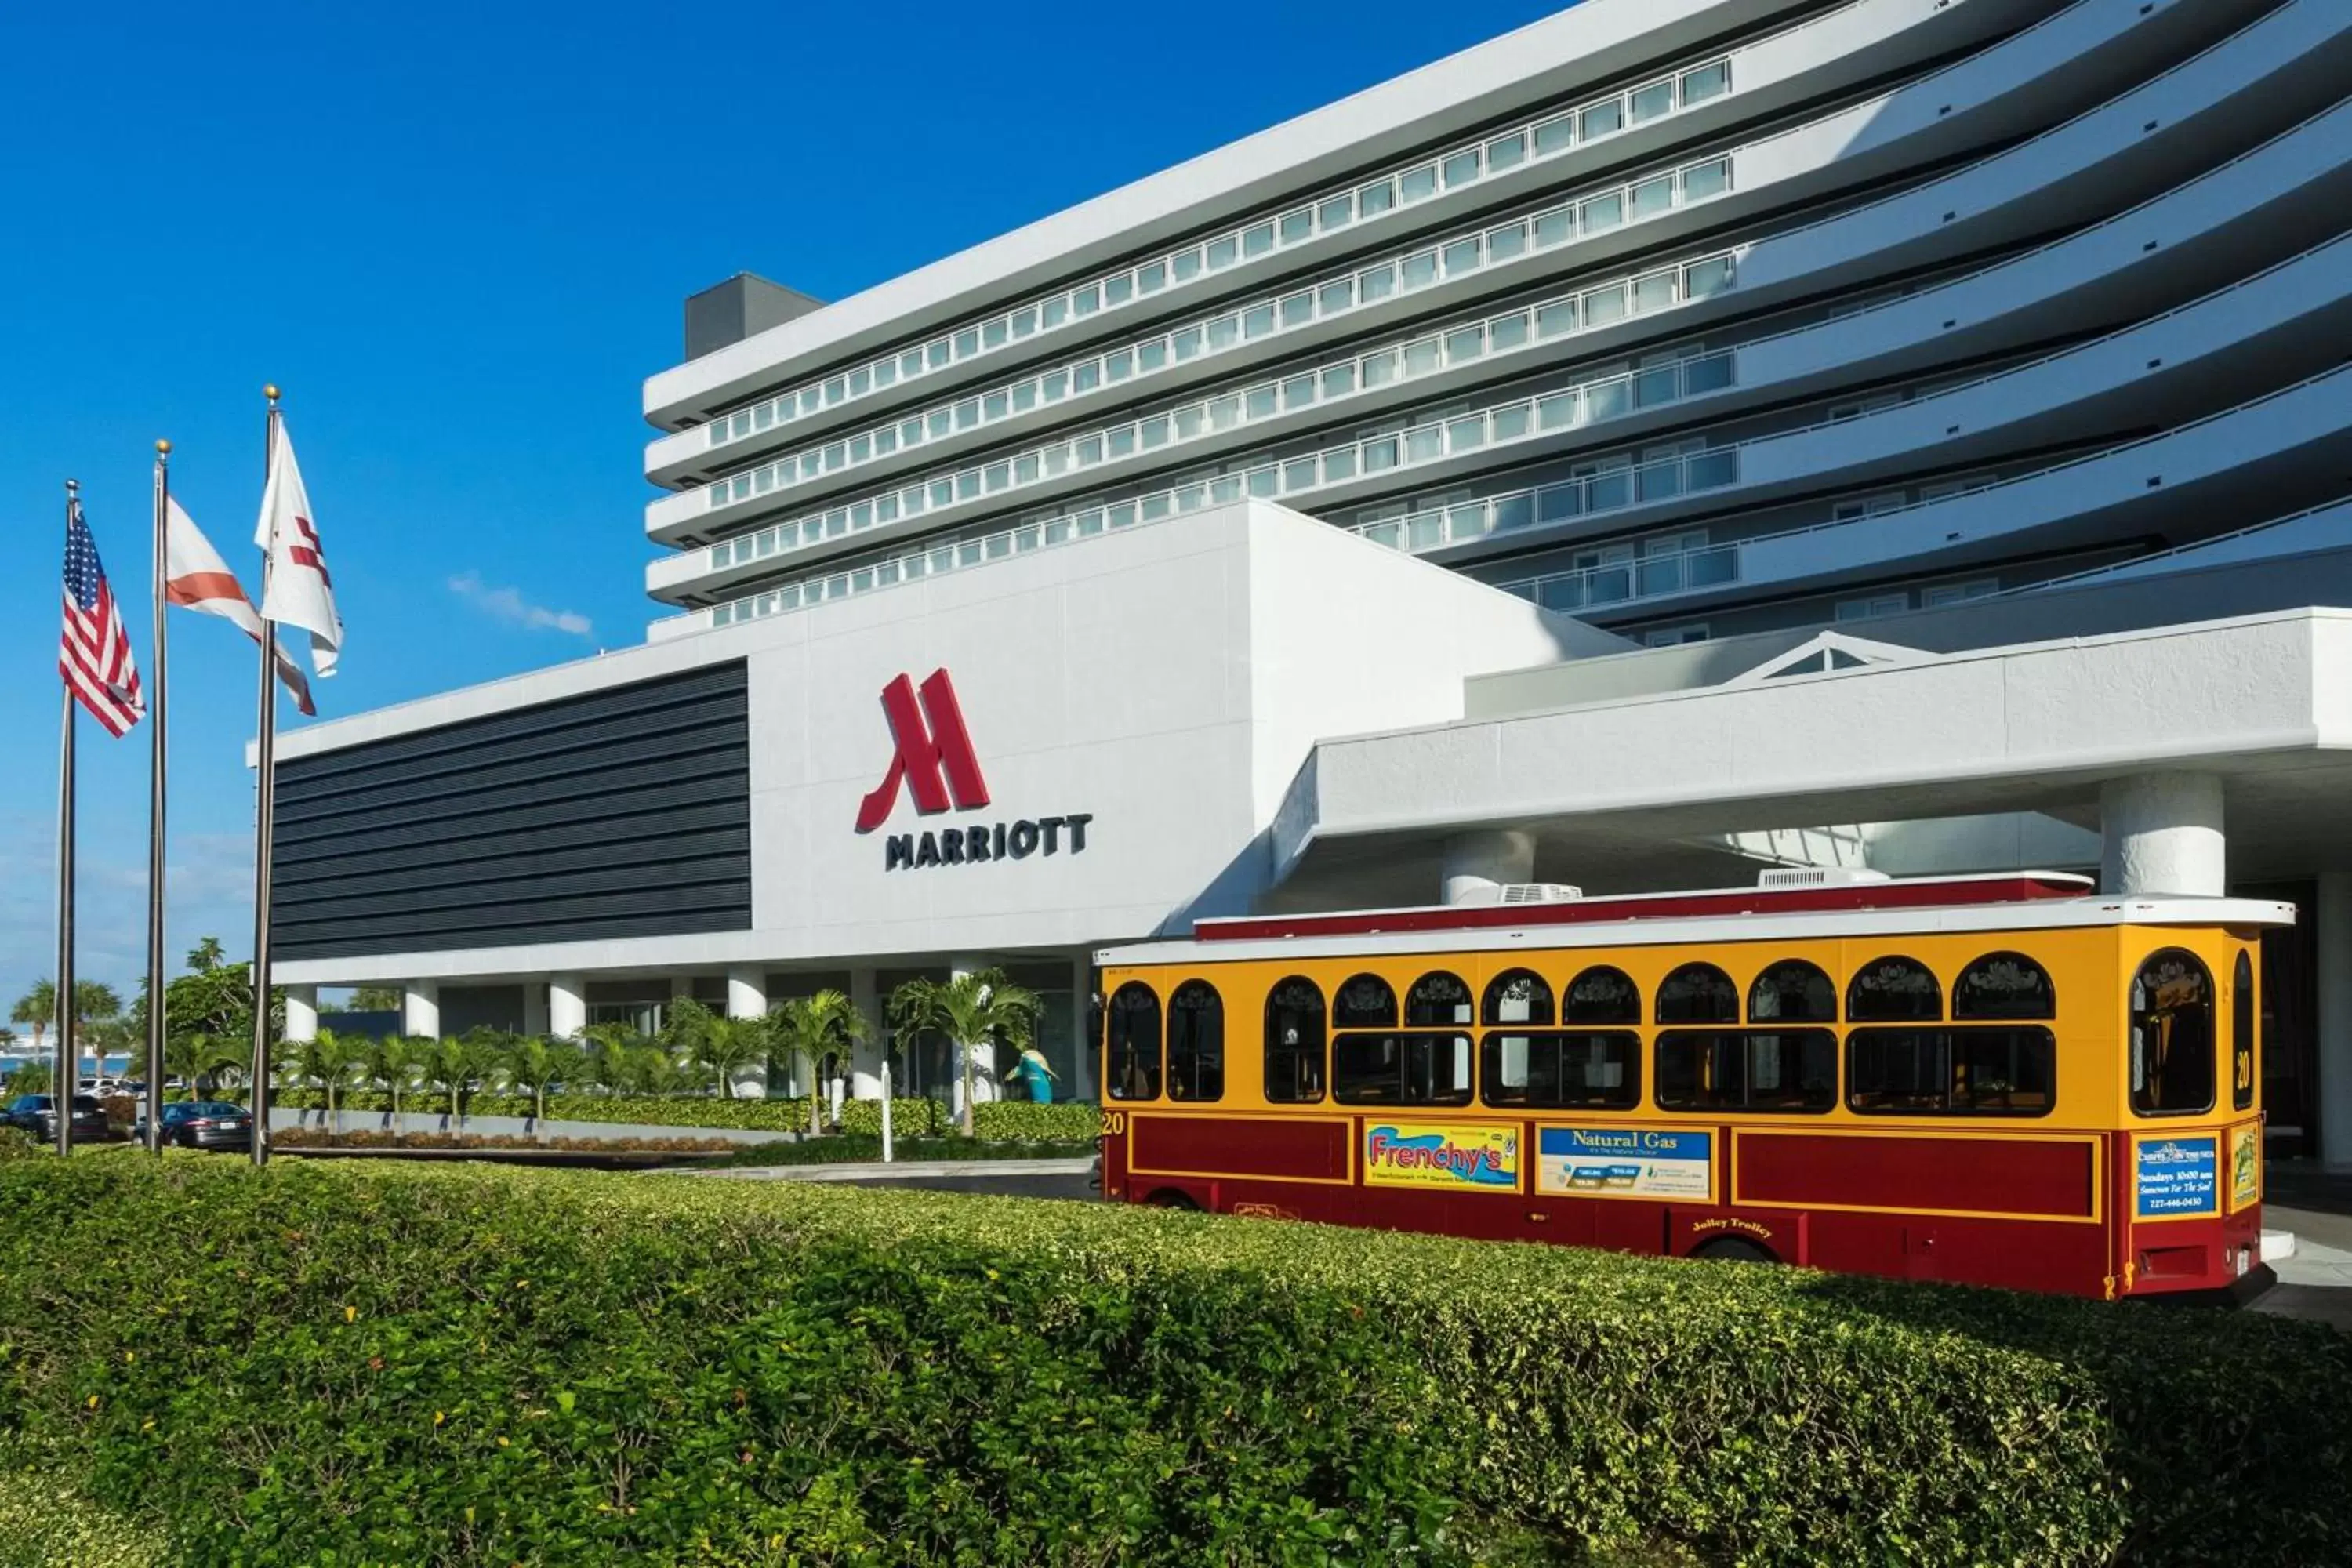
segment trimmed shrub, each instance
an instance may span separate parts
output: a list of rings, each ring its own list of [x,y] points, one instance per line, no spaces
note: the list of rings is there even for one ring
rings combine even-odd
[[[41,1462],[12,1447],[0,1448],[0,1468],[6,1479],[0,1482],[0,1568],[169,1568],[175,1561],[163,1537],[138,1530],[60,1486],[60,1473],[55,1462]]]
[[[974,1134],[981,1139],[1009,1139],[1029,1141],[1087,1141],[1100,1137],[1100,1108],[1087,1102],[1058,1102],[1045,1104],[1016,1100],[982,1101],[974,1106]]]
[[[892,1128],[894,1139],[943,1136],[954,1131],[953,1121],[943,1103],[927,1099],[892,1099]],[[879,1100],[845,1100],[839,1127],[842,1133],[880,1138],[880,1104]]]
[[[1097,1151],[1094,1143],[1059,1142],[1027,1143],[1006,1141],[967,1140],[958,1136],[898,1139],[894,1121],[894,1158],[900,1162],[1056,1159],[1088,1158]],[[879,1162],[881,1148],[879,1136],[845,1132],[795,1142],[766,1143],[740,1149],[721,1163],[729,1165],[801,1165]]]
[[[189,1564],[594,1563],[1129,1564],[1551,1562],[1662,1535],[1745,1563],[2335,1562],[2352,1560],[2352,1517],[2339,1506],[2352,1452],[2352,1342],[2315,1325],[1744,1268],[1069,1204],[468,1168],[243,1164],[183,1157],[0,1166],[0,1387],[6,1426],[58,1460],[99,1507],[170,1521]]]

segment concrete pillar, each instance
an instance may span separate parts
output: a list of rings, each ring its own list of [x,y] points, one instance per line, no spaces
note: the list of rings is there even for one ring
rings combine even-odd
[[[579,1037],[584,1030],[587,1020],[584,981],[578,975],[551,976],[548,984],[548,1032],[551,1037],[572,1039]]]
[[[1099,1043],[1091,1034],[1093,971],[1091,952],[1082,951],[1072,959],[1073,1037],[1077,1042],[1075,1068],[1068,1084],[1061,1091],[1069,1098],[1084,1100],[1096,1100],[1100,1098],[1097,1077]]]
[[[2107,781],[2101,788],[2102,849],[2101,890],[2108,894],[2220,896],[2225,891],[2225,839],[2222,783],[2219,775],[2160,771]]]
[[[2318,876],[2315,908],[2306,918],[2314,918],[2316,952],[2316,1083],[2314,1088],[2322,1163],[2330,1170],[2352,1171],[2352,872],[2334,871]]]
[[[747,1019],[763,1017],[768,1010],[764,973],[759,967],[738,967],[728,971],[726,1016],[736,1019]]]
[[[288,985],[283,988],[285,999],[285,1040],[289,1043],[310,1042],[317,1037],[319,1020],[316,985]]]
[[[860,1100],[878,1100],[882,1093],[881,1069],[884,1038],[884,1021],[875,970],[868,968],[852,969],[849,996],[854,1006],[866,1022],[867,1036],[853,1047],[848,1088],[850,1097]]]
[[[547,987],[543,981],[527,979],[522,985],[522,1033],[528,1037],[544,1037],[549,1034],[548,1000]]]
[[[1528,883],[1533,879],[1534,837],[1529,832],[1515,829],[1495,829],[1457,834],[1447,838],[1443,847],[1441,898],[1447,904],[1463,903],[1502,886]]]
[[[436,1038],[440,1037],[440,1015],[437,983],[430,981],[412,981],[405,984],[404,992],[402,1029],[404,1034]]]

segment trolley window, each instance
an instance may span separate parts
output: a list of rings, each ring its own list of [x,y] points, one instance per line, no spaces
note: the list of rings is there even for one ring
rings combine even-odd
[[[1751,1023],[1829,1023],[1837,1020],[1837,992],[1827,974],[1817,966],[1802,960],[1782,960],[1765,968],[1749,989],[1748,1014]]]
[[[1877,1115],[2042,1116],[2055,1108],[2055,1036],[2044,1026],[2005,1026],[1859,1028],[1847,1036],[1847,1103],[1856,1113]]]
[[[1627,974],[1612,966],[1601,965],[1583,970],[1570,983],[1563,1004],[1561,1020],[1564,1024],[1591,1026],[1635,1025],[1642,1023],[1642,999],[1640,990]]]
[[[1872,960],[1857,968],[1847,989],[1846,1017],[1853,1023],[1888,1023],[1937,1020],[1942,1016],[1942,992],[1936,975],[1924,964],[1908,957],[1888,956]]]
[[[1407,992],[1404,1024],[1409,1027],[1438,1027],[1473,1023],[1472,994],[1465,981],[1446,971],[1435,971],[1423,974]]]
[[[2135,974],[2130,992],[2130,1082],[2132,1109],[2141,1116],[2183,1115],[2210,1110],[2214,1102],[2214,1001],[2210,976],[2200,961],[2184,950],[2167,949],[2151,955]]]
[[[2250,954],[2242,948],[2236,957],[2233,974],[2232,1014],[2232,1109],[2242,1111],[2252,1108],[2258,1080],[2255,980]]]
[[[1317,1103],[1324,1098],[1325,1052],[1325,1002],[1319,987],[1307,977],[1293,975],[1277,983],[1269,993],[1265,1007],[1265,1090],[1267,1100],[1277,1103]]]
[[[1339,1035],[1333,1040],[1333,1094],[1340,1103],[1361,1105],[1467,1105],[1472,1100],[1472,1041],[1467,1034],[1433,1032],[1424,1034],[1383,1033]]]
[[[1107,1080],[1111,1098],[1123,1100],[1156,1100],[1160,1094],[1162,1061],[1160,1006],[1156,994],[1143,983],[1130,981],[1115,991],[1108,1009],[1107,1036]]]
[[[1553,1021],[1553,996],[1549,984],[1531,971],[1517,968],[1497,975],[1486,987],[1482,1006],[1482,1020],[1486,1026],[1510,1025],[1549,1026]]]
[[[1996,952],[1979,958],[1965,967],[1954,987],[1952,1015],[1956,1021],[2051,1021],[2056,1017],[2054,988],[2046,972],[2036,961],[2015,952]]]
[[[1194,1102],[1221,1100],[1225,1082],[1222,997],[1208,982],[1194,979],[1179,985],[1171,997],[1168,1007],[1166,1064],[1168,1094],[1171,1100]]]
[[[1332,1023],[1338,1028],[1393,1026],[1397,1020],[1397,1004],[1394,992],[1386,981],[1375,974],[1360,973],[1345,982],[1335,995]]]
[[[1659,1024],[1737,1023],[1738,993],[1727,973],[1709,963],[1693,963],[1675,969],[1660,984],[1655,1014]]]
[[[1698,1030],[1661,1032],[1657,1039],[1655,1058],[1656,1100],[1662,1109],[1817,1114],[1831,1110],[1836,1101],[1837,1043],[1834,1032],[1818,1027],[1772,1030]]]
[[[1490,1030],[1484,1037],[1480,1092],[1488,1106],[1558,1109],[1629,1110],[1640,1102],[1640,1038],[1630,1031],[1550,1032],[1521,1035]]]

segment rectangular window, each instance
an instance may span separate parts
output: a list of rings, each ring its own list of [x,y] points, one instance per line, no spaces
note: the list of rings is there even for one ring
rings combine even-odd
[[[1525,132],[1514,132],[1488,143],[1485,150],[1487,165],[1491,171],[1500,171],[1516,165],[1525,160],[1527,144]]]
[[[1468,1105],[1472,1096],[1472,1041],[1467,1034],[1340,1034],[1332,1043],[1333,1098],[1340,1103],[1366,1105]]]
[[[1696,202],[1721,195],[1730,187],[1730,163],[1728,159],[1719,159],[1686,169],[1682,173],[1683,198],[1685,203]]]
[[[1613,133],[1622,128],[1623,122],[1622,100],[1612,100],[1603,103],[1594,105],[1582,110],[1580,116],[1580,138],[1586,141]]]
[[[1445,184],[1450,188],[1472,183],[1481,176],[1481,155],[1477,149],[1471,150],[1448,156],[1444,163],[1444,176]]]
[[[1400,179],[1400,188],[1402,201],[1409,204],[1424,198],[1433,194],[1437,185],[1438,170],[1434,163],[1422,165],[1407,172]]]
[[[1444,268],[1448,276],[1458,276],[1478,268],[1481,264],[1481,246],[1478,236],[1448,244],[1444,250]]]
[[[1633,217],[1642,219],[1656,216],[1671,209],[1674,204],[1675,180],[1671,174],[1642,182],[1633,188]]]
[[[1360,216],[1369,217],[1391,209],[1395,205],[1396,196],[1394,184],[1390,181],[1385,180],[1362,187],[1356,195]]]
[[[2042,1116],[2053,1110],[2055,1094],[2055,1039],[2052,1030],[2042,1026],[1856,1028],[1847,1037],[1847,1102],[1855,1112],[1868,1114]]]
[[[1640,1038],[1630,1031],[1520,1034],[1491,1032],[1484,1036],[1481,1098],[1486,1105],[1543,1109],[1633,1110],[1640,1100]]]
[[[1716,97],[1727,90],[1728,86],[1729,68],[1727,61],[1718,61],[1684,74],[1681,83],[1683,101],[1687,106]]]
[[[1674,108],[1675,84],[1671,79],[1643,85],[1631,93],[1631,118],[1635,124],[1667,114]]]
[[[1676,1031],[1663,1032],[1657,1038],[1655,1064],[1656,1099],[1661,1109],[1724,1110],[1776,1113],[1821,1113],[1834,1107],[1837,1092],[1837,1041],[1833,1032],[1824,1029]]]
[[[1623,221],[1623,196],[1622,192],[1612,192],[1604,195],[1592,198],[1582,203],[1580,211],[1580,225],[1585,234],[1594,234],[1620,226]]]

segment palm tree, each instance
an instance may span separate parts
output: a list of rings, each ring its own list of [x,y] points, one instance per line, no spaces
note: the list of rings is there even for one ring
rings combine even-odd
[[[787,998],[772,1010],[765,1024],[775,1048],[806,1064],[810,1112],[810,1134],[820,1132],[818,1065],[826,1052],[845,1052],[869,1034],[869,1025],[846,994],[837,990],[827,989],[806,998]]]
[[[568,1044],[539,1037],[529,1037],[520,1040],[507,1058],[507,1072],[514,1086],[530,1090],[533,1103],[533,1132],[545,1119],[545,1099],[550,1084],[563,1080],[576,1071],[583,1058],[579,1049]]]
[[[216,1083],[226,1070],[243,1068],[249,1061],[249,1047],[246,1041],[192,1029],[168,1035],[165,1043],[166,1074],[185,1079],[191,1094],[200,1096],[205,1089],[208,1077]]]
[[[435,1043],[429,1037],[385,1035],[370,1039],[362,1048],[362,1067],[365,1077],[385,1088],[391,1101],[388,1125],[397,1131],[403,1094],[413,1084],[416,1072]]]
[[[34,1050],[37,1053],[41,1048],[46,1031],[56,1022],[56,987],[53,980],[44,979],[37,982],[15,1003],[11,1016],[12,1022],[31,1026]]]
[[[195,973],[207,973],[226,963],[225,951],[219,938],[207,935],[201,940],[197,946],[187,953],[185,960],[186,966]]]
[[[333,1029],[320,1028],[310,1040],[297,1043],[295,1048],[300,1076],[317,1084],[323,1090],[329,1123],[334,1133],[341,1134],[340,1096],[355,1068],[367,1062],[372,1053],[366,1042],[337,1034]]]
[[[582,1071],[585,1079],[610,1094],[620,1094],[633,1083],[632,1053],[642,1044],[641,1038],[627,1023],[607,1022],[588,1026],[583,1032],[585,1041]]]
[[[974,1136],[974,1058],[979,1050],[991,1049],[998,1040],[1024,1040],[1030,1037],[1040,1005],[1036,994],[1010,983],[1001,969],[992,968],[955,976],[943,984],[921,978],[906,982],[894,990],[887,1007],[893,1029],[910,1032],[931,1028],[945,1036],[955,1048],[960,1065],[960,1126],[964,1137]]]
[[[716,1076],[723,1098],[734,1098],[733,1078],[740,1069],[764,1059],[768,1054],[769,1021],[765,1018],[711,1017],[700,1032],[690,1059]]]
[[[474,1079],[475,1064],[473,1054],[464,1041],[446,1037],[432,1043],[420,1066],[426,1085],[446,1095],[446,1118],[462,1129],[461,1098]]]

